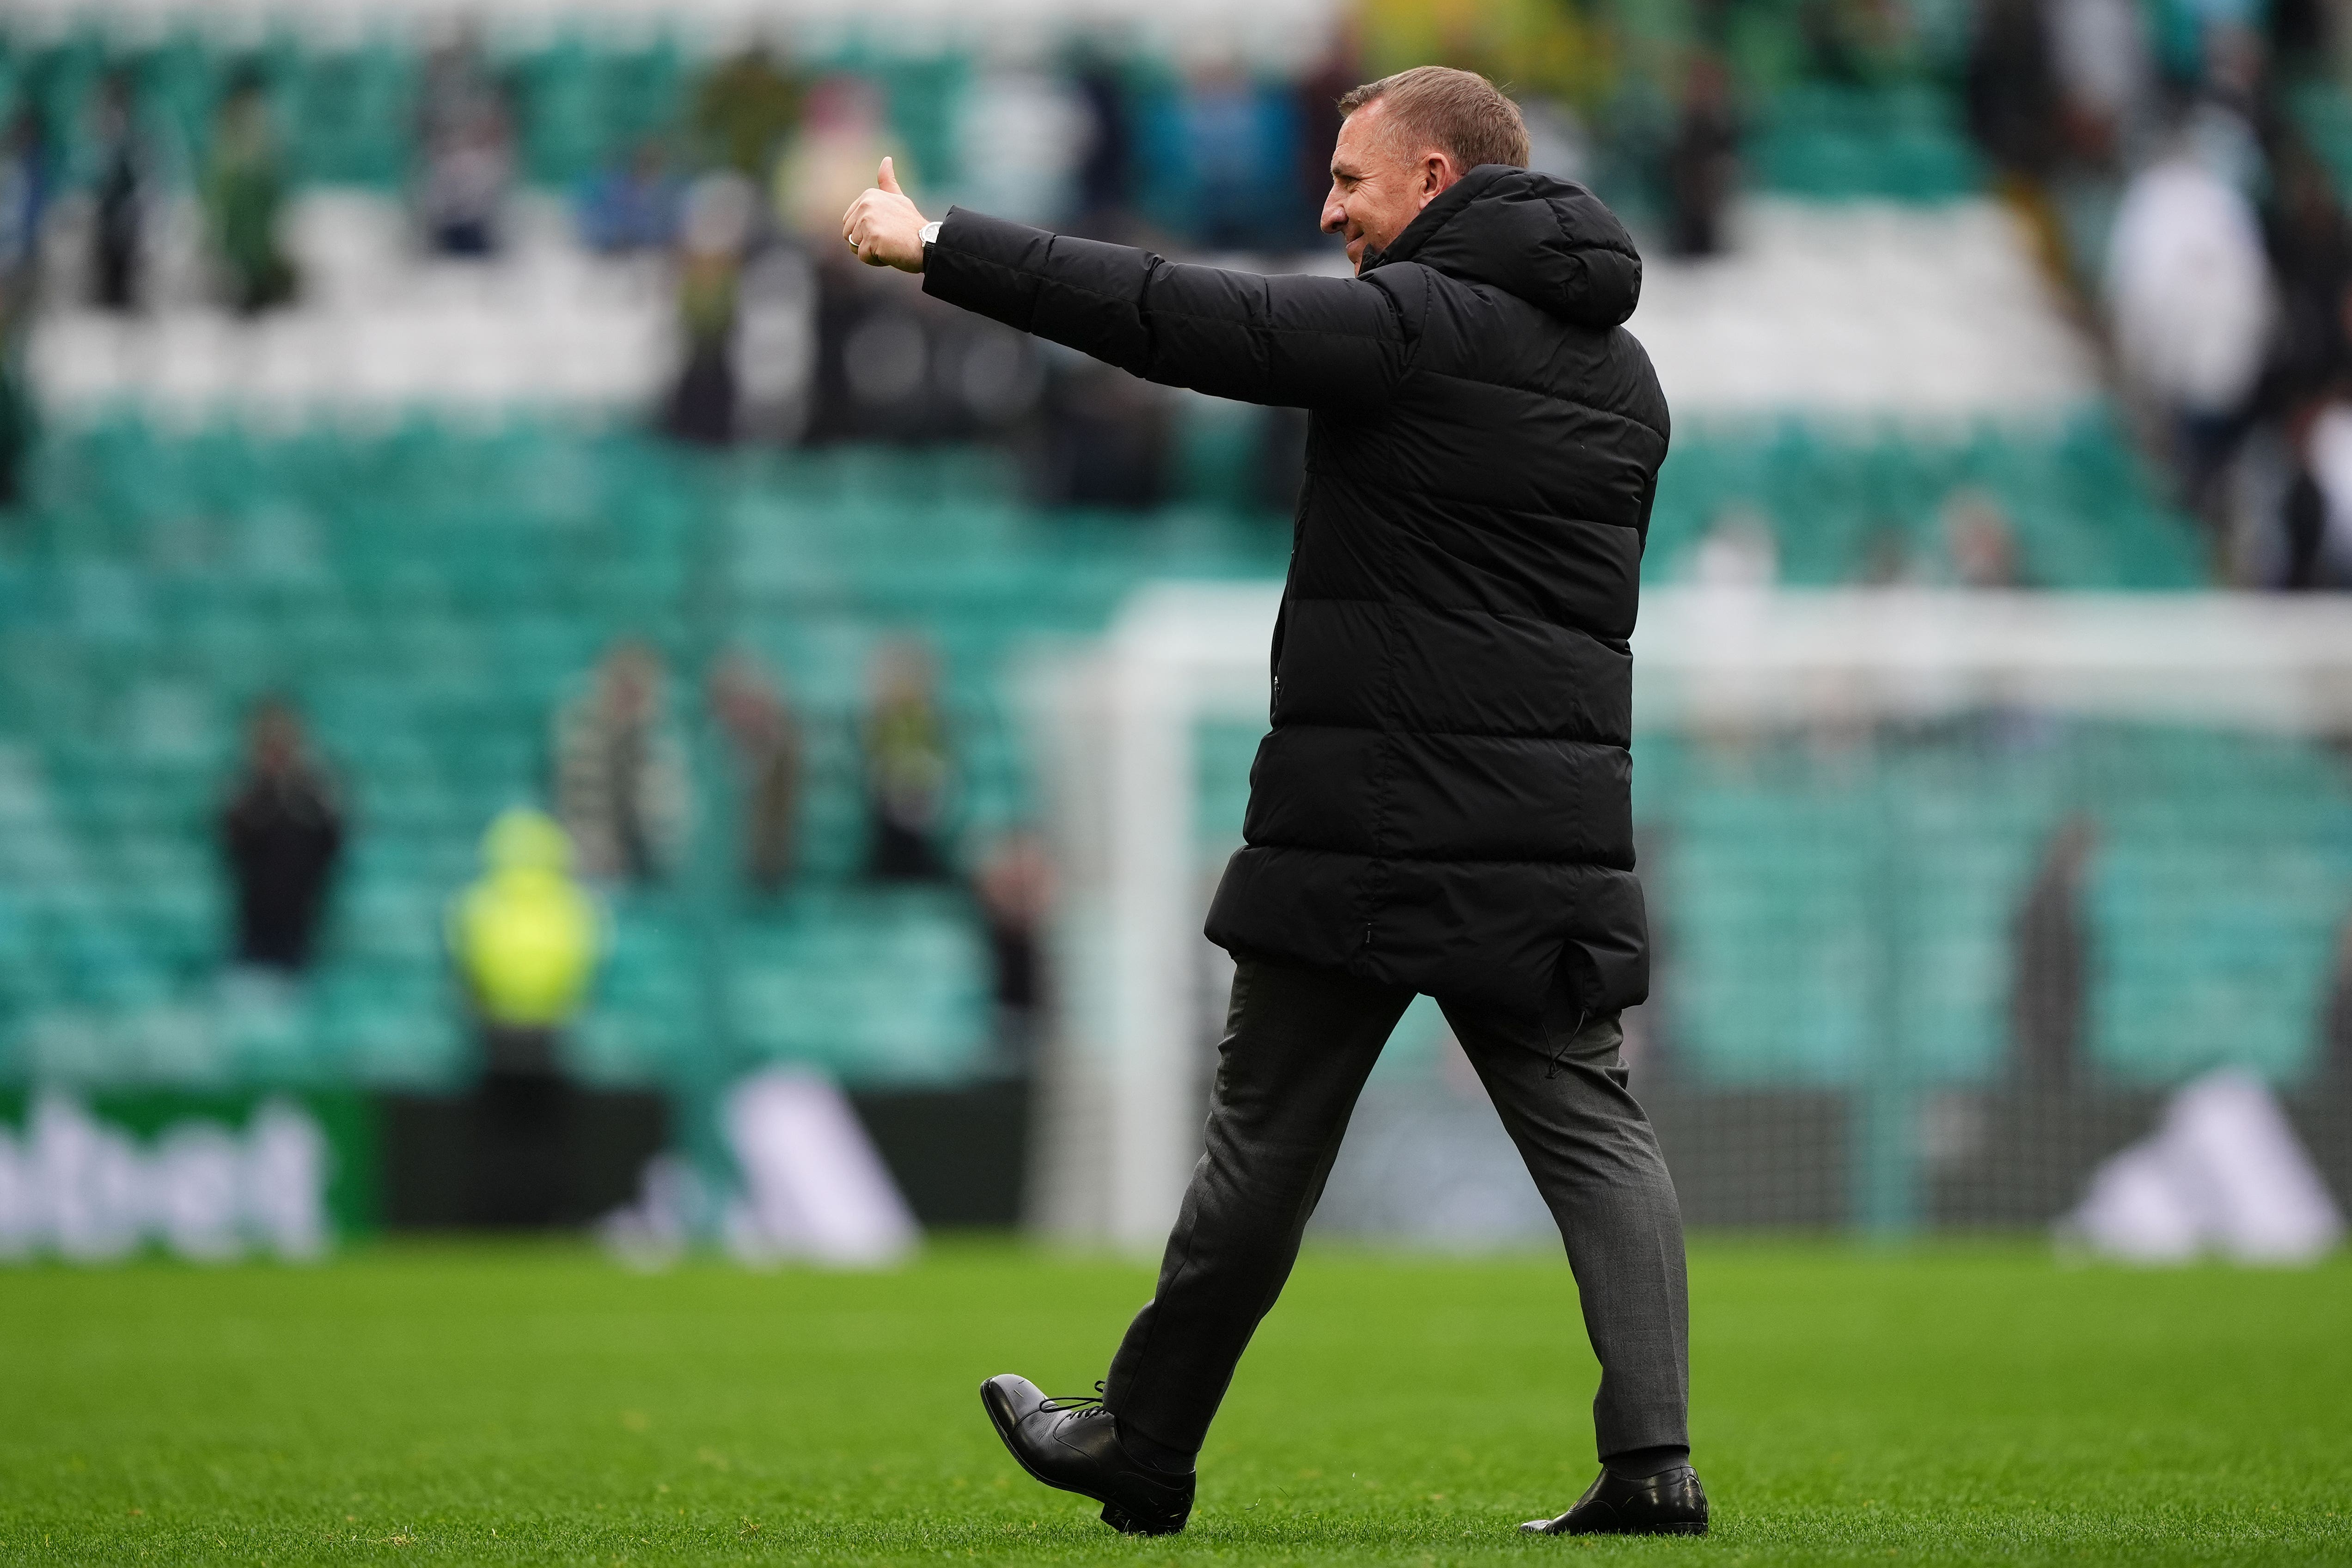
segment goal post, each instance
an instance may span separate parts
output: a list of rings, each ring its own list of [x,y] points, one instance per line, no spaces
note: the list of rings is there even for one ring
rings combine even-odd
[[[1279,598],[1279,585],[1162,583],[1137,592],[1098,644],[1040,663],[1029,685],[1046,828],[1063,884],[1054,947],[1056,1025],[1043,1064],[1034,1128],[1030,1213],[1049,1235],[1145,1250],[1164,1239],[1200,1145],[1205,1056],[1201,1050],[1203,894],[1197,815],[1197,728],[1204,718],[1265,718],[1269,691],[1268,650]]]

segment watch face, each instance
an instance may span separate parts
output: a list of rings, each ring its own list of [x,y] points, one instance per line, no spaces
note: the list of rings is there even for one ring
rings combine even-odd
[[[919,231],[919,236],[921,243],[928,246],[937,241],[941,226],[941,221],[935,220],[923,225]]]

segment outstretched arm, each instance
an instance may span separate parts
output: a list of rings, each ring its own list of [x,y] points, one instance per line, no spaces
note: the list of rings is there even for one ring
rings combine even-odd
[[[896,186],[886,160],[882,185],[862,196],[845,217],[844,236],[868,263],[922,273],[926,293],[1094,356],[1149,380],[1243,401],[1303,407],[1370,408],[1383,401],[1405,371],[1412,345],[1404,306],[1390,284],[1307,276],[1273,276],[1172,264],[1140,249],[1082,240],[953,208],[927,252],[920,240],[921,215]],[[1408,272],[1395,288],[1412,289],[1419,280]]]

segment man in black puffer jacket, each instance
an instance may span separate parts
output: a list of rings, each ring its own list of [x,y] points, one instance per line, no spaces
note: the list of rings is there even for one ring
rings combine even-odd
[[[1254,1328],[1281,1290],[1362,1083],[1396,1019],[1417,992],[1437,998],[1561,1228],[1602,1375],[1594,1414],[1603,1473],[1576,1507],[1529,1530],[1704,1532],[1706,1503],[1687,1462],[1685,1263],[1676,1198],[1644,1113],[1626,1092],[1618,1012],[1647,994],[1646,932],[1630,829],[1631,651],[1643,543],[1668,437],[1668,411],[1643,348],[1621,326],[1637,303],[1642,264],[1623,228],[1589,191],[1530,171],[1517,109],[1479,76],[1423,67],[1348,94],[1323,227],[1345,236],[1356,279],[1263,276],[1169,264],[1142,251],[1065,237],[957,210],[928,225],[889,176],[849,210],[843,233],[866,261],[922,272],[926,292],[1167,384],[1311,411],[1306,477],[1273,656],[1272,727],[1256,757],[1244,840],[1213,903],[1206,932],[1238,965],[1205,1141],[1151,1301],[1129,1328],[1099,1400],[1049,1400],[1024,1378],[992,1377],[982,1397],[1010,1448],[1037,1479],[1103,1500],[1107,1521],[1137,1531],[1181,1529],[1192,1498],[1192,1463]]]

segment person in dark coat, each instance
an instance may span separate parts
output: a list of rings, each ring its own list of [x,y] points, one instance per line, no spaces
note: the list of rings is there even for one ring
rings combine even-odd
[[[866,876],[883,883],[945,882],[952,877],[940,841],[952,769],[946,723],[938,700],[936,668],[927,648],[915,641],[898,641],[877,649],[870,670],[871,697],[861,726],[869,822]]]
[[[236,961],[295,975],[309,967],[317,930],[343,839],[343,821],[330,781],[306,754],[300,719],[288,705],[274,701],[262,704],[250,721],[247,766],[223,811],[221,832],[236,900]]]
[[[1674,254],[1687,257],[1711,256],[1724,250],[1723,216],[1735,191],[1741,129],[1732,103],[1730,73],[1720,59],[1703,52],[1691,60],[1674,137],[1666,154],[1668,243]]]
[[[1630,652],[1643,544],[1668,437],[1668,411],[1643,349],[1621,327],[1637,302],[1642,264],[1623,227],[1587,189],[1530,171],[1518,110],[1479,76],[1425,67],[1349,92],[1321,227],[1344,236],[1356,277],[1268,277],[1200,267],[958,211],[929,225],[885,170],[843,224],[862,260],[922,273],[924,291],[1165,383],[1309,412],[1307,470],[1273,654],[1272,727],[1256,757],[1244,839],[1212,904],[1207,934],[1237,961],[1205,1141],[1151,1301],[1129,1330],[1098,1400],[1051,1400],[1021,1377],[991,1378],[982,1397],[1006,1444],[1039,1479],[1099,1499],[1115,1528],[1156,1533],[1182,1528],[1193,1496],[1192,1461],[1249,1337],[1282,1287],[1359,1092],[1391,1028],[1417,992],[1438,998],[1561,1227],[1602,1374],[1594,1413],[1602,1474],[1575,1509],[1526,1528],[1549,1532],[1705,1531],[1706,1499],[1687,1461],[1685,1257],[1675,1196],[1646,1116],[1626,1091],[1619,1012],[1647,994],[1646,929],[1631,837]]]
[[[2024,1088],[2053,1093],[2080,1086],[2084,1076],[2086,1015],[2091,971],[2091,933],[2085,897],[2097,841],[2097,828],[2088,817],[2073,814],[2052,833],[2011,924],[2014,977],[2011,999],[2011,1076]]]
[[[96,128],[97,177],[93,219],[91,296],[100,309],[130,313],[141,306],[144,217],[152,195],[152,157],[139,126],[134,78],[126,68],[110,73],[100,94]]]

